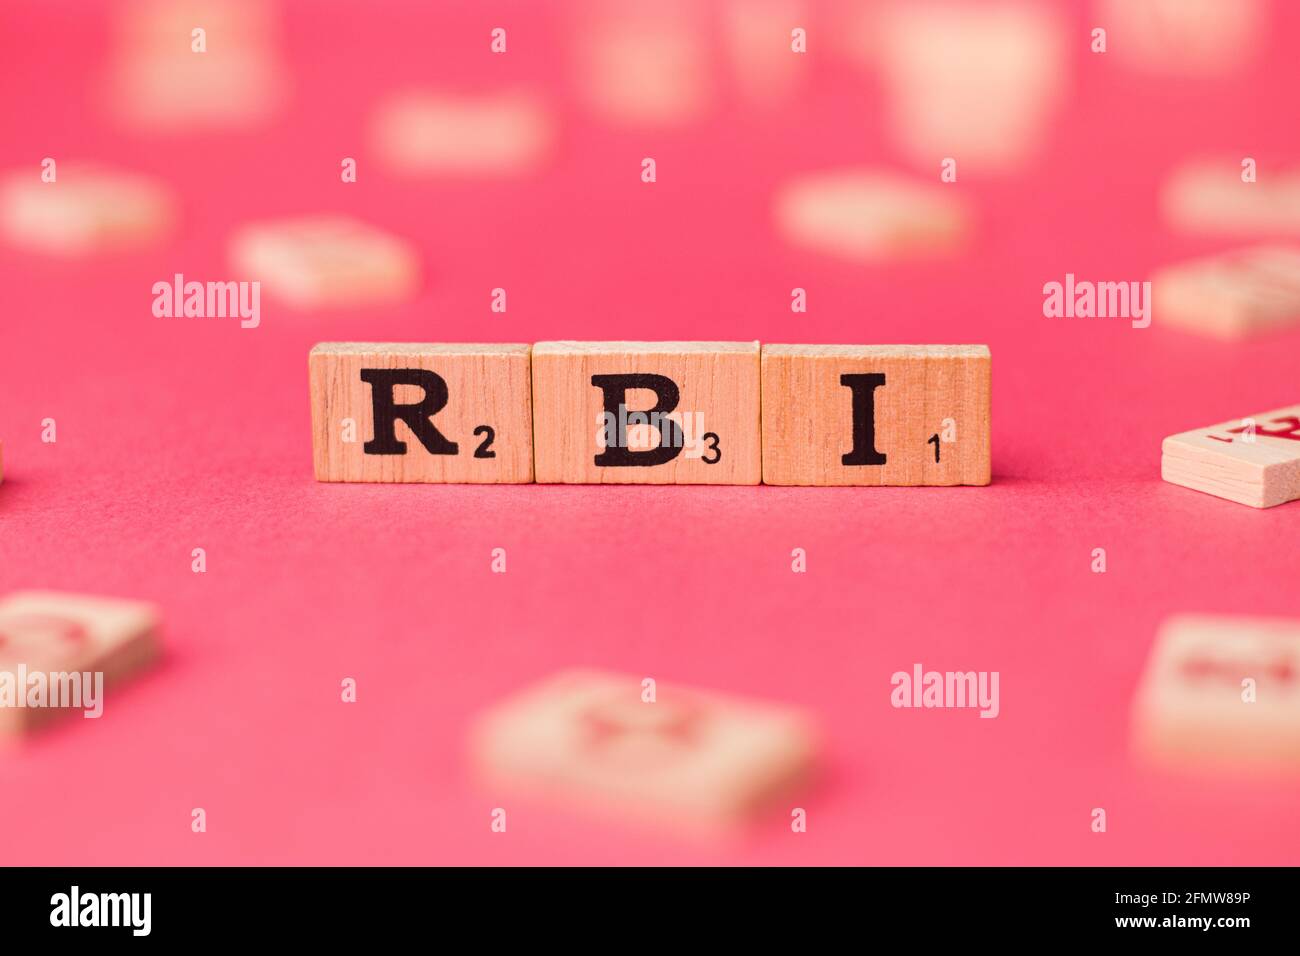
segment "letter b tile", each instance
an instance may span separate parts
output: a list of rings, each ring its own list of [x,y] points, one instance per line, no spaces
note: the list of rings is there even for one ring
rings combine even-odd
[[[759,422],[759,343],[663,342],[544,342],[533,347],[533,393],[537,482],[559,483],[759,484],[761,474]]]

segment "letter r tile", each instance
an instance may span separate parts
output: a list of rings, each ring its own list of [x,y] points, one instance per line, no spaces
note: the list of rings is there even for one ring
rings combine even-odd
[[[541,342],[533,347],[533,391],[537,481],[559,483],[758,484],[761,476],[759,421],[759,343],[673,342]]]
[[[468,483],[527,483],[533,481],[533,447],[529,349],[527,344],[423,344],[323,343],[312,349],[309,359],[315,475],[318,481]]]

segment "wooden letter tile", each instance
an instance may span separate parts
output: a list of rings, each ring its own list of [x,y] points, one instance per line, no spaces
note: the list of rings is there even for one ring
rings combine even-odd
[[[1153,318],[1160,324],[1227,339],[1234,339],[1300,324],[1300,247],[1283,245],[1253,247],[1169,267],[1157,272],[1152,279]]]
[[[784,707],[660,684],[648,703],[640,677],[569,670],[498,705],[478,722],[471,740],[472,758],[489,785],[571,804],[670,823],[676,828],[717,829],[744,822],[770,803],[772,796],[787,794],[810,775],[818,748],[812,727],[801,713]]]
[[[1162,444],[1161,474],[1164,480],[1233,501],[1265,509],[1300,497],[1300,404],[1166,437]]]
[[[12,243],[48,254],[75,256],[140,246],[159,239],[169,231],[176,217],[174,198],[166,187],[150,177],[103,168],[93,164],[69,162],[53,166],[54,182],[42,181],[42,170],[36,167],[11,173],[0,184],[0,229]]]
[[[537,342],[533,350],[533,398],[537,482],[604,483],[758,484],[761,476],[759,421],[759,343],[663,342]]]
[[[27,701],[34,675],[93,672],[103,673],[103,686],[110,686],[149,665],[158,655],[156,632],[159,617],[155,606],[142,602],[51,592],[34,591],[13,593],[0,600],[0,735],[24,733],[71,708],[19,706],[17,694]]]
[[[411,175],[486,176],[522,175],[537,168],[550,151],[555,135],[553,119],[540,102],[525,93],[512,92],[473,96],[460,96],[430,92],[403,93],[392,97],[380,107],[373,127],[377,152],[391,169]]]
[[[1300,772],[1300,620],[1182,615],[1167,620],[1161,629],[1135,702],[1134,744],[1139,755],[1155,763],[1276,767]]]
[[[314,347],[309,357],[315,473],[319,481],[483,483],[525,483],[533,481],[533,454],[529,346],[524,344],[414,344],[324,343]]]
[[[777,195],[775,213],[779,231],[791,244],[853,260],[883,261],[944,253],[961,244],[969,230],[969,214],[964,203],[956,195],[940,186],[873,169],[844,169],[804,175],[786,184]]]
[[[408,299],[416,290],[419,273],[418,256],[409,242],[346,216],[319,216],[254,224],[243,227],[232,240],[231,258],[242,279],[261,281],[269,293],[296,308],[309,309],[385,304]]]
[[[764,345],[762,351],[763,482],[778,485],[987,485],[990,481],[990,354],[987,346]]]
[[[1224,157],[1216,160],[1198,160],[1184,165],[1173,173],[1162,191],[1161,201],[1164,218],[1174,227],[1189,233],[1250,237],[1300,235],[1300,169],[1280,167],[1261,161],[1257,181],[1243,181],[1241,158]]]

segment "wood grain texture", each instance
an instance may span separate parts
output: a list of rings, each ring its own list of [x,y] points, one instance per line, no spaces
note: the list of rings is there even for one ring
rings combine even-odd
[[[315,473],[319,481],[467,483],[525,483],[533,481],[533,457],[529,346],[525,344],[423,344],[323,343],[312,349],[309,358]],[[410,406],[434,398],[432,414],[415,416],[456,447],[453,454],[445,445],[435,454],[404,420],[395,421],[394,436],[405,448],[402,453],[382,453],[375,443],[375,389],[391,394],[395,403]],[[423,370],[440,378],[446,385],[446,403],[442,407],[424,384],[370,382],[362,378],[379,370]],[[480,451],[488,433],[475,431],[486,426],[493,431],[490,447]],[[354,441],[347,441],[346,420],[355,421]]]
[[[279,220],[245,225],[232,237],[230,257],[239,279],[260,281],[267,292],[279,300],[299,309],[336,308],[393,303],[411,297],[419,283],[419,257],[410,242],[348,216],[326,215]]]
[[[987,346],[764,345],[762,351],[762,403],[763,481],[775,485],[987,485],[991,479],[990,446],[990,354]],[[884,376],[882,383],[871,389],[875,455],[860,455],[873,461],[883,455],[884,463],[845,464],[844,458],[858,450],[854,432],[854,389],[841,380],[843,376]],[[939,462],[935,461],[934,435],[939,435]]]
[[[759,417],[759,343],[665,342],[541,342],[533,347],[533,393],[537,481],[565,483],[759,484],[761,476]],[[658,464],[629,466],[596,464],[598,456],[606,459],[602,423],[606,390],[593,384],[593,376],[617,376],[630,374],[660,376],[670,380],[677,393],[676,400],[664,408],[675,424],[662,429],[680,436],[672,459]],[[623,450],[641,455],[638,461],[649,460],[660,443],[661,433],[632,423]],[[630,413],[658,408],[661,396],[647,388],[637,387],[627,391],[626,409]]]
[[[1169,436],[1162,443],[1161,476],[1166,481],[1257,508],[1268,508],[1300,498],[1300,404]]]
[[[815,763],[818,747],[812,724],[800,713],[789,708],[665,684],[657,685],[653,703],[643,699],[642,678],[592,671],[568,671],[501,703],[478,720],[471,734],[471,754],[479,775],[495,792],[538,796],[581,809],[651,819],[671,824],[676,832],[696,826],[702,830],[742,823],[771,804],[773,796],[787,795],[807,779]]]
[[[1279,767],[1300,772],[1300,620],[1245,617],[1182,615],[1167,620],[1160,630],[1135,700],[1133,735],[1134,748],[1143,759],[1156,764]],[[1253,691],[1254,701],[1242,699],[1247,690]]]
[[[1235,339],[1300,325],[1300,246],[1268,245],[1252,247],[1179,264],[1157,271],[1152,278],[1152,317],[1157,323],[1223,339]]]
[[[21,664],[29,675],[35,672],[48,673],[102,672],[104,687],[111,687],[152,663],[160,652],[157,641],[158,611],[153,605],[142,602],[47,591],[13,592],[0,601],[0,680],[16,681]],[[44,707],[0,707],[0,734],[24,734],[69,710]]]

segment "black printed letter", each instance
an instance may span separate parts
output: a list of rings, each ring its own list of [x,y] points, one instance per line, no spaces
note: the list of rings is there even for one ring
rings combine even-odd
[[[396,437],[396,421],[404,422],[429,453],[437,455],[455,455],[458,451],[457,444],[448,440],[432,424],[431,417],[445,407],[449,397],[448,387],[444,379],[432,371],[416,368],[401,369],[362,369],[359,377],[372,386],[374,438],[364,444],[364,454],[383,455],[401,455],[407,452],[407,444]],[[394,400],[394,388],[399,385],[418,386],[424,390],[425,396],[416,404],[397,404]]]
[[[865,374],[844,374],[840,376],[840,384],[847,387],[852,391],[852,450],[841,457],[844,466],[880,465],[886,464],[886,455],[875,450],[874,410],[874,389],[885,384],[886,376],[882,373]]]
[[[654,374],[630,373],[626,374],[592,375],[591,384],[602,389],[604,411],[619,423],[620,438],[625,429],[619,417],[621,409],[625,409],[627,390],[637,388],[653,390],[659,398],[655,407],[646,411],[647,415],[660,414],[660,443],[657,448],[641,451],[633,451],[625,447],[609,445],[594,458],[596,466],[618,467],[629,466],[656,466],[670,461],[682,452],[684,437],[677,423],[664,417],[676,408],[680,396],[677,384],[665,376]]]

